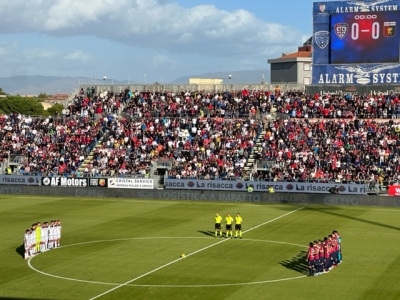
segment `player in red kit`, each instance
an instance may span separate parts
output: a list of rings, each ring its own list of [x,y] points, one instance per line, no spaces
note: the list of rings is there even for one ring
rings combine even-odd
[[[332,241],[334,249],[333,250],[333,262],[335,268],[338,264],[338,253],[339,247],[337,238],[335,234],[332,234]]]
[[[328,236],[313,242],[310,241],[307,255],[307,259],[309,267],[309,276],[316,276],[325,273],[329,272],[332,268],[336,267],[340,264],[341,260],[341,239],[337,231],[335,230]]]
[[[330,257],[331,251],[331,243],[328,238],[329,237],[325,237],[324,239],[325,247],[325,265],[326,271],[330,271],[331,269],[331,255]]]
[[[310,242],[309,245],[308,253],[307,257],[309,268],[309,276],[314,276],[315,258],[315,250],[314,246],[312,242]]]
[[[325,263],[325,254],[323,245],[323,241],[320,239],[318,240],[319,256],[319,273],[325,273],[324,263]]]
[[[330,240],[331,246],[330,257],[331,261],[331,265],[332,267],[336,267],[336,260],[335,255],[336,247],[337,243],[335,238],[330,234],[328,237],[329,242]]]
[[[314,252],[314,260],[315,262],[314,267],[315,271],[315,275],[319,275],[320,273],[320,261],[319,248],[317,240],[316,242],[315,240],[313,244]]]
[[[323,254],[324,273],[325,272],[329,272],[329,268],[328,263],[329,255],[328,250],[327,239],[326,236],[322,242]]]

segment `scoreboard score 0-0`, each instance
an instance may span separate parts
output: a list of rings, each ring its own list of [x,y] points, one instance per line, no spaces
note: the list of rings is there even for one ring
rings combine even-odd
[[[378,12],[376,13],[367,13],[335,14],[331,15],[331,53],[330,62],[334,64],[353,63],[376,63],[399,62],[399,36],[396,32],[397,24],[400,24],[400,12]]]
[[[397,27],[400,26],[400,0],[367,0],[365,1],[348,1],[314,2],[313,9],[313,53],[312,84],[385,84],[400,83],[400,33]]]

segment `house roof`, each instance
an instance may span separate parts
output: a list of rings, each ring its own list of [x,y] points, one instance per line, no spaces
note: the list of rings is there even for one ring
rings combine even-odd
[[[277,59],[290,58],[294,58],[299,57],[303,58],[312,57],[312,53],[308,51],[299,51],[297,52],[296,52],[288,54],[284,54],[280,57]]]

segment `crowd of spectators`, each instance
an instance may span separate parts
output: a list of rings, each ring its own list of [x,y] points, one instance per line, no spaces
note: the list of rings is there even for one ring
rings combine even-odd
[[[106,140],[94,152],[88,167],[88,172],[104,175],[131,175],[140,174],[145,176],[149,173],[150,162],[164,160],[173,161],[172,168],[169,172],[171,176],[195,177],[202,176],[206,178],[215,177],[240,177],[258,134],[262,131],[261,123],[249,118],[242,119],[204,118],[187,117],[177,118],[164,117],[158,118],[149,117],[141,120],[131,119],[118,120],[110,129]]]
[[[255,179],[263,179],[279,181],[292,181],[347,182],[360,183],[369,182],[400,181],[400,124],[396,124],[393,120],[377,121],[372,119],[336,120],[318,120],[314,122],[304,119],[287,119],[268,123],[261,151],[257,154],[257,158],[263,161],[273,161],[272,166],[265,166],[265,170],[259,171],[252,174]]]
[[[395,123],[400,114],[399,96],[395,94],[357,95],[308,95],[301,92],[261,91],[242,91],[213,93],[184,91],[175,93],[126,90],[118,94],[104,92],[96,94],[95,88],[80,91],[60,115],[49,117],[32,117],[15,114],[1,116],[0,121],[1,156],[16,155],[26,156],[26,160],[18,169],[19,173],[62,174],[80,176],[119,176],[138,175],[149,176],[150,163],[163,159],[172,162],[168,175],[179,178],[243,178],[245,166],[261,132],[266,132],[260,149],[256,154],[256,160],[272,162],[272,166],[251,174],[253,179],[266,180],[308,180],[357,182],[375,180],[400,180],[400,168],[397,163],[400,152],[400,127]],[[76,171],[91,151],[89,162],[81,173]],[[93,148],[105,133],[100,146]],[[282,118],[272,122],[275,115]]]
[[[393,119],[400,118],[400,104],[399,95],[395,94],[383,94],[383,93],[371,95],[372,94],[344,94],[329,94],[322,96],[318,94],[312,95],[307,95],[303,93],[295,92],[289,92],[282,95],[270,95],[268,100],[266,100],[267,104],[262,104],[268,106],[268,102],[271,103],[271,110],[288,115],[293,118],[340,118],[351,119],[355,117],[361,119],[373,118],[384,119],[391,118]]]
[[[88,118],[68,119],[64,119],[60,116],[56,117],[31,117],[18,114],[0,116],[0,139],[2,143],[1,151],[3,160],[12,159],[16,157],[22,157],[20,164],[13,172],[22,174],[31,173],[46,175],[55,174],[70,174],[75,172],[102,135],[102,127],[100,123],[94,122]]]
[[[262,130],[262,118],[257,119],[256,110],[249,97],[240,97],[227,92],[216,94],[194,92],[166,93],[132,92],[126,89],[120,96],[124,109],[121,118],[108,129],[107,137],[100,147],[96,148],[85,172],[95,176],[100,175],[109,176],[116,175],[148,175],[150,165],[152,161],[165,159],[173,161],[172,168],[169,172],[172,176],[196,177],[201,176],[208,178],[222,176],[240,178],[257,136]]]
[[[75,174],[84,160],[97,143],[113,120],[113,113],[118,113],[118,109],[122,109],[117,97],[111,93],[104,93],[100,95],[86,95],[82,90],[69,105],[62,110],[61,114],[55,116],[43,117],[26,116],[18,113],[0,115],[0,138],[1,142],[0,159],[9,163],[18,158],[19,165],[12,172],[21,174],[66,175]]]
[[[318,94],[311,95],[298,91],[289,91],[284,93],[278,88],[274,91],[249,91],[245,89],[239,91],[215,93],[189,92],[171,93],[153,92],[137,92],[133,94],[125,111],[132,116],[143,117],[153,116],[157,117],[168,116],[174,117],[187,116],[241,118],[259,114],[279,113],[292,118],[340,118],[351,119],[355,117],[362,119],[366,118],[393,119],[400,118],[400,102],[398,94],[383,93],[375,94],[327,94],[322,96]]]

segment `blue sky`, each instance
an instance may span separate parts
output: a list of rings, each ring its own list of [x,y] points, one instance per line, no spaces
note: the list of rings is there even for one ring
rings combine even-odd
[[[277,1],[233,0],[204,1],[194,0],[40,0],[0,1],[0,78],[18,75],[40,75],[102,78],[104,76],[118,80],[125,80],[129,78],[131,82],[169,82],[179,77],[213,72],[264,69],[268,69],[267,59],[280,56],[282,52],[293,52],[312,34],[312,1],[286,0]]]

